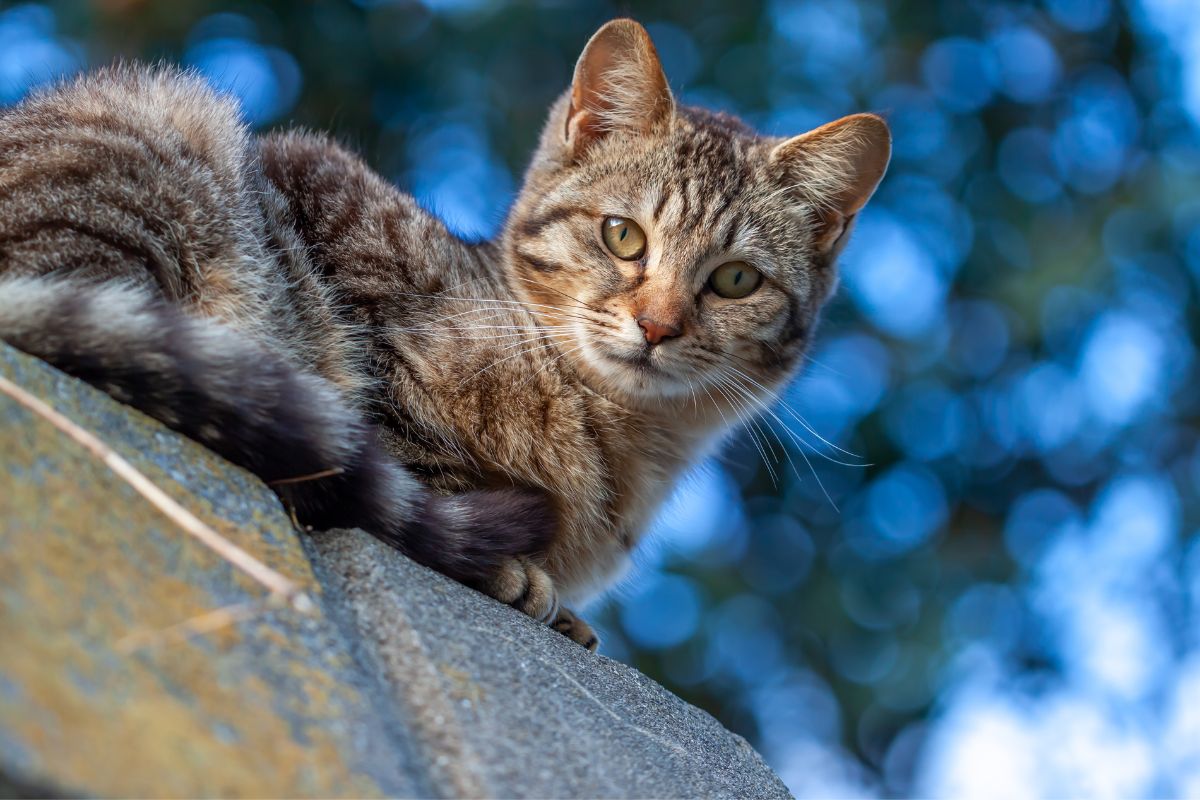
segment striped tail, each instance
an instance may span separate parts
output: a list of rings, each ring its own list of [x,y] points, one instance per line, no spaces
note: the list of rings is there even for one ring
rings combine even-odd
[[[289,503],[302,523],[318,529],[359,526],[415,560],[458,580],[468,582],[489,577],[507,557],[544,551],[554,530],[554,515],[546,500],[536,492],[516,489],[471,492],[447,497],[432,493],[382,450],[374,427],[346,402],[332,384],[261,347],[244,334],[214,320],[193,315],[143,289],[120,283],[96,283],[73,277],[0,277],[0,339],[90,384],[258,475]],[[287,483],[287,479],[318,474],[326,477]]]

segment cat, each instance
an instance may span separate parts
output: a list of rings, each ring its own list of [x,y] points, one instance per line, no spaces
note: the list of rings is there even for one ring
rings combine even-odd
[[[858,113],[788,139],[760,135],[733,117],[677,103],[649,35],[635,20],[619,19],[602,26],[584,47],[568,90],[553,104],[521,190],[497,238],[468,244],[327,136],[298,131],[252,136],[229,98],[218,96],[196,75],[165,67],[121,66],[94,72],[32,95],[0,114],[0,338],[109,393],[262,477],[311,529],[361,527],[417,560],[547,623],[590,650],[598,645],[592,627],[569,610],[610,586],[678,476],[707,455],[752,408],[766,403],[797,374],[822,307],[836,287],[835,261],[890,160],[890,130],[880,117]]]

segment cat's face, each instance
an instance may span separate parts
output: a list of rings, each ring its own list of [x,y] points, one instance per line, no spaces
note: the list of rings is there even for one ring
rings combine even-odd
[[[876,117],[858,114],[794,139],[762,138],[734,119],[675,105],[646,32],[633,21],[619,20],[602,27],[582,54],[572,88],[555,106],[503,239],[513,284],[577,370],[600,392],[645,399],[748,393],[758,396],[790,375],[800,361],[818,313],[836,283],[833,263],[853,220],[883,174],[891,150],[886,125]]]

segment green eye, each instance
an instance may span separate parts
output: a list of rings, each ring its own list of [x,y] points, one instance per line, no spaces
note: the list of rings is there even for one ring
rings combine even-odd
[[[607,248],[617,257],[623,260],[637,260],[645,253],[646,245],[646,237],[639,225],[630,219],[619,217],[607,217],[602,224],[602,237]]]
[[[720,265],[709,277],[709,287],[718,295],[725,298],[736,299],[744,298],[756,290],[761,283],[762,277],[760,272],[745,262],[735,261]]]

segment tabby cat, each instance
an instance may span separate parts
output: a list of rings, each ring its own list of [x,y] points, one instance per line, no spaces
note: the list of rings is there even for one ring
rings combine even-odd
[[[594,649],[597,637],[559,601],[581,603],[611,583],[677,477],[715,447],[750,406],[768,402],[798,370],[821,307],[836,284],[834,260],[890,160],[890,132],[876,115],[855,114],[794,138],[761,137],[734,118],[676,103],[646,30],[629,19],[604,25],[585,46],[568,91],[554,104],[522,189],[497,240],[468,244],[334,141],[307,132],[251,136],[230,99],[215,95],[197,76],[166,68],[116,67],[37,93],[0,114],[0,338],[94,385],[261,476],[310,528],[361,527],[433,569],[472,585]]]

